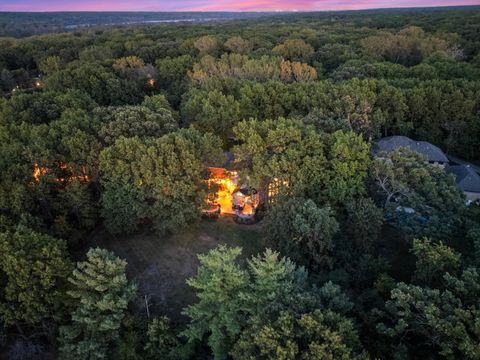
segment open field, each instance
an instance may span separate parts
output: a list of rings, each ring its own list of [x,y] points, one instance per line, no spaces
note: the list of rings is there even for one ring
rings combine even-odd
[[[90,245],[109,249],[128,262],[127,274],[138,283],[139,291],[139,300],[137,305],[141,310],[145,311],[142,301],[146,294],[150,300],[150,312],[166,314],[178,322],[182,319],[178,316],[182,309],[193,300],[193,294],[184,281],[189,277],[195,275],[198,264],[197,254],[203,254],[221,244],[232,246],[239,246],[244,249],[243,256],[247,258],[263,249],[259,226],[242,226],[237,224],[230,218],[224,218],[219,221],[204,220],[182,231],[170,236],[161,237],[151,233],[139,234],[127,237],[114,237],[101,230],[94,234]]]

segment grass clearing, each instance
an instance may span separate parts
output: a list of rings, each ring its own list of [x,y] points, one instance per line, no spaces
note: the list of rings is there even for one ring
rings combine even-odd
[[[140,311],[145,311],[142,301],[145,295],[149,296],[150,310],[152,314],[165,314],[169,316],[175,321],[182,321],[181,310],[186,306],[194,301],[194,294],[185,282],[187,278],[196,274],[198,263],[197,254],[203,254],[221,244],[225,244],[229,246],[239,246],[243,248],[242,258],[247,258],[262,251],[264,247],[259,225],[249,226],[238,225],[230,218],[225,217],[219,220],[203,220],[173,235],[163,237],[150,233],[138,234],[126,237],[114,237],[101,230],[92,235],[91,246],[97,246],[111,250],[118,256],[128,261],[127,275],[137,283],[139,290],[139,298],[137,306]]]

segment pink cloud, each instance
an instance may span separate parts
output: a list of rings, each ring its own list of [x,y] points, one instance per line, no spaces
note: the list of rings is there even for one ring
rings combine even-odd
[[[202,0],[182,0],[178,1],[172,0],[84,0],[0,0],[0,11],[308,11],[337,10],[402,7],[439,6],[480,5],[480,0],[350,0],[300,0],[296,1],[286,0],[218,0],[214,1]]]

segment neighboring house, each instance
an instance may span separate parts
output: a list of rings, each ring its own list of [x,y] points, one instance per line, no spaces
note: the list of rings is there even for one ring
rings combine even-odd
[[[447,173],[455,174],[457,188],[463,191],[466,196],[466,201],[468,205],[474,202],[480,201],[480,176],[474,170],[474,169],[467,165],[456,165],[452,166],[448,166],[446,169]]]
[[[422,141],[416,141],[409,138],[405,136],[391,136],[380,139],[377,143],[377,147],[375,151],[376,154],[384,152],[388,154],[394,151],[400,147],[404,147],[421,154],[425,156],[430,163],[437,164],[444,166],[450,163],[448,159],[441,149],[434,145],[428,142]]]

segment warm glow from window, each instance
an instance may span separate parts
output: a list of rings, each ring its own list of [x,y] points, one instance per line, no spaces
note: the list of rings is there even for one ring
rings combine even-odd
[[[72,174],[64,178],[57,178],[52,181],[62,183],[64,182],[77,180],[83,182],[89,182],[90,178],[86,173],[86,168],[84,165],[82,168],[82,174]],[[41,178],[47,174],[50,170],[48,167],[40,166],[35,162],[32,176],[37,183],[40,182]],[[67,164],[63,163],[58,164],[58,168],[63,170],[67,172],[67,173],[71,172]]]
[[[260,201],[260,197],[258,193],[252,189],[252,194],[245,194],[245,189],[241,191],[238,181],[238,174],[233,171],[228,171],[222,168],[209,168],[210,177],[207,181],[209,185],[215,185],[218,189],[214,195],[214,201],[207,201],[210,208],[204,212],[209,213],[214,213],[216,208],[221,214],[227,214],[248,217],[254,215],[256,209],[259,205]]]
[[[156,82],[154,79],[148,79],[147,84],[149,87],[154,87]]]

